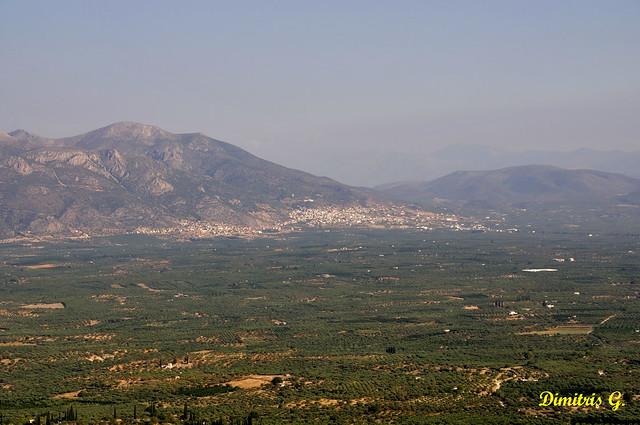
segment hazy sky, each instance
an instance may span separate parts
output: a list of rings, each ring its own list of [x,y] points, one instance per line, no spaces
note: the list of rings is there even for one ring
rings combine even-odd
[[[341,149],[354,156],[376,152],[425,153],[450,144],[482,144],[498,146],[571,149],[578,147],[640,149],[640,1],[555,1],[454,1],[298,1],[46,1],[0,0],[0,128],[6,131],[21,127],[46,136],[68,136],[123,120],[151,123],[175,132],[197,131],[242,146],[261,156],[302,168],[311,164],[309,157],[324,149]]]

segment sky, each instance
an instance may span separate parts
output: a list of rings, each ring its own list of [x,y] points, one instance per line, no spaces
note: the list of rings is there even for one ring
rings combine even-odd
[[[258,155],[292,167],[363,183],[345,172],[345,167],[374,167],[386,157],[427,157],[430,153],[449,145],[484,145],[517,150],[534,149],[569,150],[579,148],[640,150],[640,0],[434,1],[331,1],[124,1],[66,0],[56,1],[0,0],[0,129],[8,132],[19,127],[50,138],[75,135],[121,120],[153,124],[173,132],[200,132],[242,147]]]

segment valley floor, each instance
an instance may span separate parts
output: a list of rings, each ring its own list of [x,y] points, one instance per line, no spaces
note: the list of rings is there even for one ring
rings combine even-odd
[[[343,229],[339,231],[311,231],[250,240],[226,238],[179,242],[139,235],[46,242],[0,244],[0,413],[4,424],[63,418],[84,423],[116,420],[127,423],[144,421],[230,423],[395,423],[544,424],[640,420],[640,238],[632,233],[591,237],[575,232],[517,233]],[[603,406],[538,406],[544,391],[570,396],[576,393],[602,395]],[[613,411],[607,397],[619,390],[625,405]],[[528,273],[524,269],[557,269],[552,273]]]

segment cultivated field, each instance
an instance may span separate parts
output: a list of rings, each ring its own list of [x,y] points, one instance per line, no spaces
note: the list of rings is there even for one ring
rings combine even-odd
[[[587,421],[640,418],[640,239],[637,234],[586,235],[581,232],[494,233],[342,230],[310,232],[256,240],[224,239],[177,242],[134,236],[51,243],[0,244],[0,408],[4,423],[23,423],[40,415],[64,416],[72,405],[82,423],[107,420],[142,421],[178,422],[187,410],[187,422],[243,420],[247,423],[471,423],[475,424],[564,423],[581,418]],[[622,391],[628,402],[616,413],[606,408],[538,408],[538,394],[546,390],[565,394]],[[558,269],[552,273],[523,273],[524,269]]]

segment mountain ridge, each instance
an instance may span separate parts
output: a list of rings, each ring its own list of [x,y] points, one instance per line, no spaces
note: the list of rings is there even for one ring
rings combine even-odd
[[[398,181],[429,181],[443,176],[457,170],[493,170],[504,167],[538,164],[550,165],[570,169],[590,169],[625,174],[640,179],[640,150],[631,147],[627,149],[608,149],[604,146],[599,149],[584,148],[562,150],[550,148],[529,149],[519,148],[516,142],[511,149],[487,145],[478,145],[452,144],[439,149],[428,149],[429,144],[436,141],[426,140],[424,145],[401,149],[402,144],[373,145],[365,149],[355,149],[347,144],[340,148],[340,156],[334,155],[323,146],[305,148],[308,157],[300,159],[300,155],[284,152],[271,154],[266,152],[262,153],[283,163],[296,163],[300,166],[317,174],[328,174],[342,182],[354,185],[375,186]]]
[[[374,201],[369,190],[349,187],[326,177],[319,177],[263,160],[236,146],[198,133],[174,134],[155,126],[130,122],[120,122],[78,135],[50,140],[21,129],[0,137],[0,233],[7,235],[17,232],[54,233],[78,231],[87,232],[109,229],[133,229],[139,226],[168,226],[184,220],[198,220],[231,225],[266,226],[286,217],[289,209],[306,201],[318,206],[364,204]]]
[[[571,170],[553,166],[532,164],[523,166],[507,167],[494,170],[466,171],[457,171],[437,179],[425,182],[402,182],[376,187],[379,191],[395,199],[428,205],[441,204],[482,204],[488,207],[496,207],[568,205],[572,206],[612,204],[627,199],[635,199],[635,195],[640,189],[640,180],[626,175],[595,170],[581,169]]]

